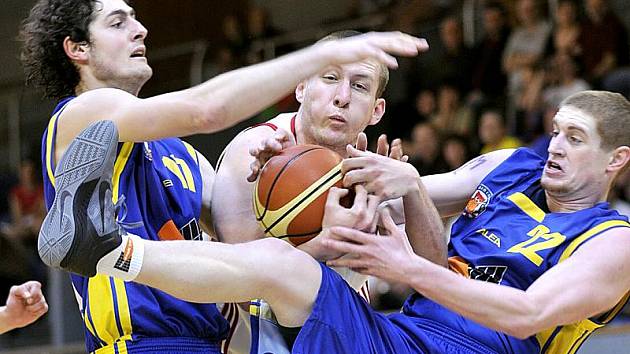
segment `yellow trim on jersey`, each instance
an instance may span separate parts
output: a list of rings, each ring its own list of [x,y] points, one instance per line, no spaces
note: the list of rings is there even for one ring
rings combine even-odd
[[[522,193],[518,192],[509,196],[508,199],[511,201],[524,212],[533,219],[540,223],[541,223],[545,217],[545,212],[541,209],[528,197]]]
[[[118,313],[120,322],[123,332],[123,338],[130,337],[127,339],[131,339],[132,328],[131,317],[129,307],[128,299],[125,285],[125,281],[115,278],[113,279],[118,305]]]
[[[540,354],[571,354],[575,353],[585,339],[595,330],[604,326],[587,319],[575,323],[563,326],[552,339],[551,336],[557,327],[550,328],[536,335],[542,351],[542,349],[551,338],[551,342],[544,352]]]
[[[88,287],[89,309],[96,332],[98,336],[107,346],[96,351],[100,353],[103,350],[114,350],[112,344],[119,342],[124,343],[125,340],[131,340],[132,326],[128,300],[124,281],[102,275],[98,275],[88,280]],[[125,142],[117,156],[114,166],[112,181],[112,199],[115,204],[119,200],[119,194],[120,178],[131,154],[134,144],[133,142]],[[118,311],[118,317],[123,333],[120,332],[117,324],[114,303],[114,297],[112,291],[115,291]],[[124,347],[126,353],[126,344]],[[110,351],[103,351],[103,353]]]
[[[112,182],[112,199],[114,204],[118,201],[119,195],[119,183],[120,177],[130,155],[133,148],[134,144],[133,142],[125,142],[122,147],[115,162],[113,171]]]
[[[182,142],[186,149],[193,159],[197,165],[199,164],[198,159],[197,152],[192,145],[182,140]]]
[[[115,319],[113,297],[110,284],[110,278],[104,275],[99,274],[94,277],[90,278],[88,284],[88,291],[89,305],[88,310],[90,314],[98,337],[108,345],[114,343],[120,336]]]
[[[46,144],[46,168],[49,179],[53,187],[55,187],[55,181],[54,172],[52,168],[52,162],[53,158],[52,153],[52,146],[54,142],[53,140],[54,134],[55,125],[60,113],[64,110],[60,109],[57,113],[52,116],[49,122],[47,131]]]
[[[613,227],[623,226],[630,227],[630,225],[628,222],[621,220],[610,220],[597,225],[573,240],[565,249],[560,258],[558,262],[561,262],[567,259],[582,243],[586,241],[590,238],[604,231]]]
[[[270,229],[265,233],[269,236],[282,236],[287,235],[290,222],[303,210],[321,195],[342,179],[341,168],[341,162],[313,183],[306,189],[290,201],[280,208],[276,210],[265,210],[265,206],[259,201],[258,194],[258,184],[255,185],[253,200],[255,213],[258,220],[262,217],[261,223],[265,229]],[[273,225],[279,218],[283,218],[274,225]]]
[[[559,327],[554,327],[538,333],[536,337],[540,345],[541,349],[551,340],[549,345],[543,354],[574,354],[580,347],[583,342],[597,329],[602,327],[616,315],[620,311],[630,295],[629,291],[616,306],[607,313],[606,317],[601,324],[597,323],[590,319],[586,319],[575,323]],[[592,237],[613,227],[623,226],[630,227],[628,222],[621,220],[610,220],[601,223],[590,229],[573,240],[564,250],[558,262],[559,263],[565,260],[574,253],[579,246]],[[555,336],[552,339],[553,332],[560,328]]]
[[[129,337],[130,338],[123,337],[125,338],[122,338],[118,341],[110,345],[100,348],[93,352],[95,354],[127,354],[128,352],[127,343],[126,341],[132,339]]]

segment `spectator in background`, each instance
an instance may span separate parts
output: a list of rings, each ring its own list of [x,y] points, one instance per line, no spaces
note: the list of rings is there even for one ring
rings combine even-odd
[[[628,64],[629,59],[628,36],[626,29],[619,19],[610,9],[606,0],[584,0],[585,8],[586,18],[582,25],[579,40],[580,47],[582,48],[582,59],[586,77],[594,86],[598,87],[604,77],[618,67]]]
[[[503,56],[503,67],[508,76],[508,90],[511,97],[510,110],[510,116],[512,116],[513,108],[516,103],[516,97],[520,96],[524,90],[523,71],[531,69],[536,64],[543,58],[544,51],[550,32],[550,26],[539,14],[538,4],[536,0],[518,0],[516,7],[516,14],[520,25],[514,29],[509,38]]]
[[[549,154],[548,150],[549,144],[551,140],[551,133],[553,128],[552,121],[554,117],[558,110],[558,107],[548,107],[544,110],[543,117],[543,132],[535,139],[530,143],[530,147],[540,156],[546,160]]]
[[[429,121],[435,111],[436,105],[436,101],[434,92],[428,89],[420,89],[413,97],[413,101],[400,104],[392,108],[390,115],[394,117],[399,117],[394,121],[389,121],[396,124],[390,124],[388,130],[388,134],[394,137],[402,138],[404,143],[408,143],[411,138],[411,132],[416,124]]]
[[[479,137],[483,145],[479,154],[485,154],[494,151],[504,149],[516,148],[522,146],[521,142],[517,138],[507,135],[503,116],[499,112],[490,110],[484,112],[480,118],[479,131]]]
[[[585,80],[578,76],[578,71],[577,64],[573,58],[567,54],[558,52],[551,60],[551,64],[550,71],[555,72],[556,82],[550,82],[548,86],[542,91],[542,96],[545,106],[549,107],[558,108],[563,100],[573,94],[582,91],[589,90],[590,86]]]
[[[483,25],[484,33],[482,38],[476,45],[473,50],[473,58],[475,58],[475,63],[472,72],[472,92],[468,100],[476,106],[487,104],[497,106],[501,106],[504,99],[507,79],[502,69],[502,55],[508,39],[510,31],[506,23],[506,12],[499,2],[488,2],[484,8],[483,13]]]
[[[248,45],[248,48],[245,60],[248,65],[249,65],[261,62],[270,58],[265,58],[264,47],[263,40],[274,36],[280,33],[272,25],[268,11],[263,7],[256,5],[252,5],[247,12],[247,16],[246,41]]]
[[[247,53],[248,43],[245,37],[244,31],[240,24],[236,15],[226,15],[223,20],[222,26],[224,46],[230,49],[234,59],[234,65],[237,67],[243,65],[246,54]]]
[[[468,140],[464,137],[459,135],[449,135],[442,140],[442,150],[441,154],[445,164],[445,171],[452,171],[460,167],[472,158],[472,157]]]
[[[431,43],[431,53],[425,57],[416,59],[417,67],[414,72],[414,83],[420,83],[425,87],[434,89],[443,82],[447,81],[457,85],[460,92],[468,92],[470,89],[470,81],[473,63],[473,56],[472,50],[466,47],[463,40],[463,36],[461,19],[456,17],[446,17],[441,21],[439,29],[439,41],[436,43]]]
[[[412,138],[410,148],[407,152],[409,155],[409,161],[418,171],[422,175],[428,175],[443,172],[445,172],[440,155],[440,140],[438,131],[429,123],[423,122],[417,124],[413,129],[411,134]]]
[[[547,56],[554,56],[559,54],[566,55],[576,59],[580,57],[582,50],[578,40],[580,36],[581,26],[578,20],[578,7],[574,0],[559,0],[557,6],[555,13],[553,32],[548,42],[547,51]]]
[[[9,193],[9,199],[11,214],[11,223],[3,231],[9,236],[21,242],[26,248],[36,250],[37,237],[42,221],[46,213],[44,205],[43,188],[38,177],[36,177],[35,166],[33,162],[29,160],[23,160],[20,165],[18,184],[11,189]]]
[[[458,134],[467,136],[471,133],[473,123],[471,110],[462,103],[459,89],[456,85],[449,83],[444,83],[439,87],[437,112],[431,118],[431,122],[437,129],[439,133],[443,135],[448,134]]]

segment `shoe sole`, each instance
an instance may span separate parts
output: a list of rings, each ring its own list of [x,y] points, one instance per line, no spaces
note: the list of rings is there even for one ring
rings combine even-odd
[[[93,124],[81,132],[72,142],[62,157],[55,171],[56,193],[52,206],[42,224],[38,240],[38,252],[44,263],[51,267],[60,268],[62,262],[72,247],[76,231],[85,229],[88,218],[75,217],[78,211],[87,215],[87,201],[75,201],[77,191],[80,186],[88,181],[97,180],[104,176],[111,176],[117,148],[118,134],[116,127],[112,121],[100,121]]]

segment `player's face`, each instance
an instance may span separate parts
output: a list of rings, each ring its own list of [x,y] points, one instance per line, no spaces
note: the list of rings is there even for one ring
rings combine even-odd
[[[120,88],[135,94],[152,75],[152,70],[148,64],[146,57],[146,48],[143,44],[148,32],[146,28],[136,19],[134,10],[122,0],[101,0],[95,6],[95,17],[89,27],[91,43],[88,48],[89,71],[94,78],[108,87]]]
[[[376,124],[383,115],[385,108],[385,100],[376,98],[379,81],[380,68],[375,62],[365,61],[338,66],[332,66],[323,71],[318,75],[298,85],[296,92],[296,96],[301,105],[299,112],[300,116],[301,131],[304,136],[305,142],[326,146],[336,151],[345,150],[345,145],[354,142],[358,134],[369,125]]]
[[[573,107],[565,106],[560,109],[553,120],[552,138],[548,149],[549,157],[544,169],[541,181],[542,186],[550,193],[569,195],[572,200],[579,200],[583,197],[587,197],[595,191],[601,190],[607,182],[606,175],[606,168],[612,155],[601,148],[601,138],[598,133],[595,119],[589,115]]]

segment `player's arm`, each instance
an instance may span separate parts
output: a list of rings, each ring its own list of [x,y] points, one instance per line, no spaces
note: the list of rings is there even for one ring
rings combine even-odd
[[[492,328],[520,338],[526,338],[550,327],[568,324],[597,315],[611,309],[626,293],[630,288],[630,230],[626,228],[617,228],[608,231],[585,244],[574,254],[565,261],[552,268],[544,274],[525,291],[489,283],[467,279],[446,270],[424,265],[418,271],[411,282],[413,287],[426,296],[477,322]]]
[[[404,233],[399,231],[391,219],[387,223],[390,237],[376,238],[372,235],[349,229],[332,229],[336,236],[350,242],[328,241],[331,248],[356,254],[353,260],[337,260],[329,263],[336,266],[347,266],[384,279],[404,282],[428,298],[483,325],[519,338],[526,338],[550,327],[568,324],[600,314],[612,308],[630,290],[630,228],[617,228],[608,230],[583,245],[567,259],[549,270],[534,282],[526,291],[467,278],[415,255],[410,249]]]
[[[260,126],[245,131],[234,138],[226,148],[214,182],[212,201],[212,220],[215,231],[220,241],[230,243],[236,243],[245,242],[261,238],[265,235],[257,224],[252,205],[252,199],[254,183],[246,181],[251,172],[250,165],[256,159],[248,153],[251,147],[255,147],[275,134],[271,128],[264,126]]]
[[[440,174],[424,176],[420,178],[439,213],[443,217],[451,216],[460,213],[479,184],[489,173],[509,157],[514,151],[514,149],[506,149],[492,152],[479,156],[471,160],[459,168],[450,172]]]
[[[116,89],[99,89],[86,92],[70,103],[63,114],[58,127],[56,157],[60,157],[68,144],[82,129],[95,121],[107,119],[116,123],[121,141],[145,141],[168,137],[214,132],[230,126],[249,117],[285,96],[303,80],[319,72],[328,65],[355,62],[370,58],[376,59],[394,68],[398,64],[392,55],[413,56],[429,48],[426,41],[398,32],[373,33],[317,44],[270,61],[225,73],[197,86],[184,90],[142,99]]]

